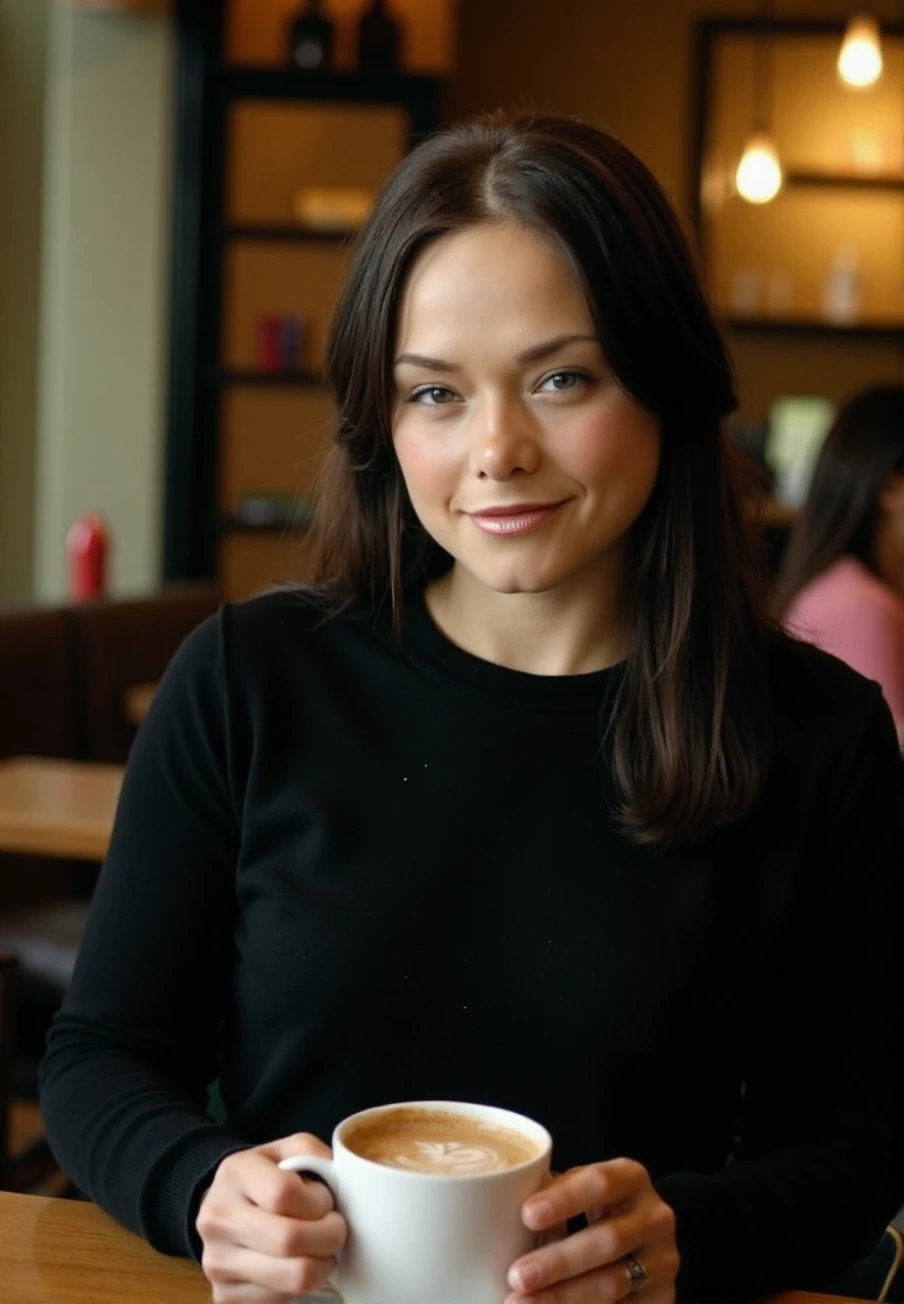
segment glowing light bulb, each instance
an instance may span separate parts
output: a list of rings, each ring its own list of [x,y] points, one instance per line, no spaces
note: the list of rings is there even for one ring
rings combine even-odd
[[[855,88],[864,88],[876,82],[881,74],[883,66],[878,23],[869,15],[856,15],[848,24],[837,62],[838,75],[845,84]]]
[[[747,141],[735,176],[738,193],[747,201],[753,203],[766,203],[775,197],[782,185],[782,170],[775,142],[769,133],[761,130],[753,133]]]

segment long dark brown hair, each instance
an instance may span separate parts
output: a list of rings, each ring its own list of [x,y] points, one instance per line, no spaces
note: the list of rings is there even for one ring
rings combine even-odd
[[[793,529],[774,594],[775,615],[781,619],[799,591],[844,555],[854,556],[875,574],[875,535],[880,491],[891,473],[904,471],[904,385],[875,386],[858,394],[840,409],[829,431],[815,465],[807,498]]]
[[[497,115],[452,125],[424,141],[396,168],[361,234],[332,326],[326,368],[339,406],[335,439],[324,469],[316,528],[321,578],[338,602],[391,603],[396,631],[401,631],[404,592],[450,563],[413,514],[393,448],[391,420],[393,405],[392,355],[397,310],[406,272],[430,240],[480,223],[512,221],[555,240],[582,284],[608,364],[622,388],[659,419],[662,431],[661,463],[653,494],[632,531],[628,654],[609,734],[623,826],[636,841],[653,844],[697,838],[747,813],[761,789],[769,745],[769,700],[761,646],[763,623],[752,540],[743,510],[744,460],[722,433],[723,418],[736,407],[733,367],[700,286],[693,256],[669,200],[649,170],[616,139],[578,120],[525,114]]]

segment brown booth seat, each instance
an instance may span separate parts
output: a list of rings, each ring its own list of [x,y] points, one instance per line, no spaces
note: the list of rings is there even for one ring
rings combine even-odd
[[[20,754],[35,754],[55,758],[70,758],[76,754],[76,687],[72,624],[66,609],[0,604],[0,760]],[[68,890],[69,868],[63,861],[0,853],[0,919],[14,907],[56,897]]]
[[[93,602],[69,608],[74,627],[75,654],[78,682],[76,727],[78,755],[85,760],[122,764],[127,757],[136,730],[124,711],[125,694],[136,685],[158,681],[179,645],[191,631],[218,608],[217,590],[207,585],[185,584],[168,588],[150,598]]]
[[[26,979],[22,971],[33,964],[32,946],[22,916],[26,911],[31,920],[30,929],[39,924],[46,937],[53,933],[59,908],[73,908],[81,914],[75,925],[80,934],[84,921],[84,904],[71,897],[71,871],[67,862],[0,852],[0,952],[11,953],[3,960],[3,993],[0,1014],[0,1187],[19,1189],[53,1171],[50,1157],[39,1147],[23,1156],[13,1156],[8,1148],[10,1103],[13,1096],[33,1094],[34,1067],[40,1054],[44,1030],[59,1000],[74,962],[74,947],[58,960],[56,979],[48,984],[39,964]],[[0,759],[28,752],[56,758],[70,758],[75,752],[75,671],[71,620],[64,609],[44,609],[0,604]]]
[[[124,763],[136,731],[125,717],[124,696],[136,684],[158,681],[185,636],[218,607],[218,595],[211,585],[186,584],[168,587],[150,597],[47,608],[0,604],[0,758],[28,755]],[[33,1089],[34,1071],[50,1017],[58,1006],[72,972],[97,869],[64,862],[0,853],[0,949],[16,956],[20,968],[18,1036],[20,1088]]]

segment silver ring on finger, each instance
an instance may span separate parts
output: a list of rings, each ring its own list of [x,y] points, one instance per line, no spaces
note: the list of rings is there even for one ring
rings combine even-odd
[[[646,1279],[647,1274],[645,1268],[635,1255],[629,1253],[624,1258],[624,1265],[628,1281],[629,1295],[637,1292],[642,1286]]]

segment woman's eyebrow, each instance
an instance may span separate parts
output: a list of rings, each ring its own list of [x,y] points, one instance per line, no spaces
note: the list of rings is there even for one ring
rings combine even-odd
[[[516,355],[514,361],[520,365],[539,361],[553,354],[566,345],[575,342],[600,343],[594,335],[569,333],[560,335],[532,346]],[[412,353],[402,353],[395,359],[394,366],[406,364],[411,365],[427,370],[456,373],[461,371],[461,366],[444,360],[424,355]]]
[[[593,335],[569,333],[557,336],[532,346],[518,354],[515,359],[516,363],[523,364],[540,361],[567,345],[576,342],[588,342],[599,344],[598,339]]]
[[[394,366],[406,364],[429,370],[448,372],[461,372],[461,366],[440,359],[413,353],[403,353],[395,359]]]

